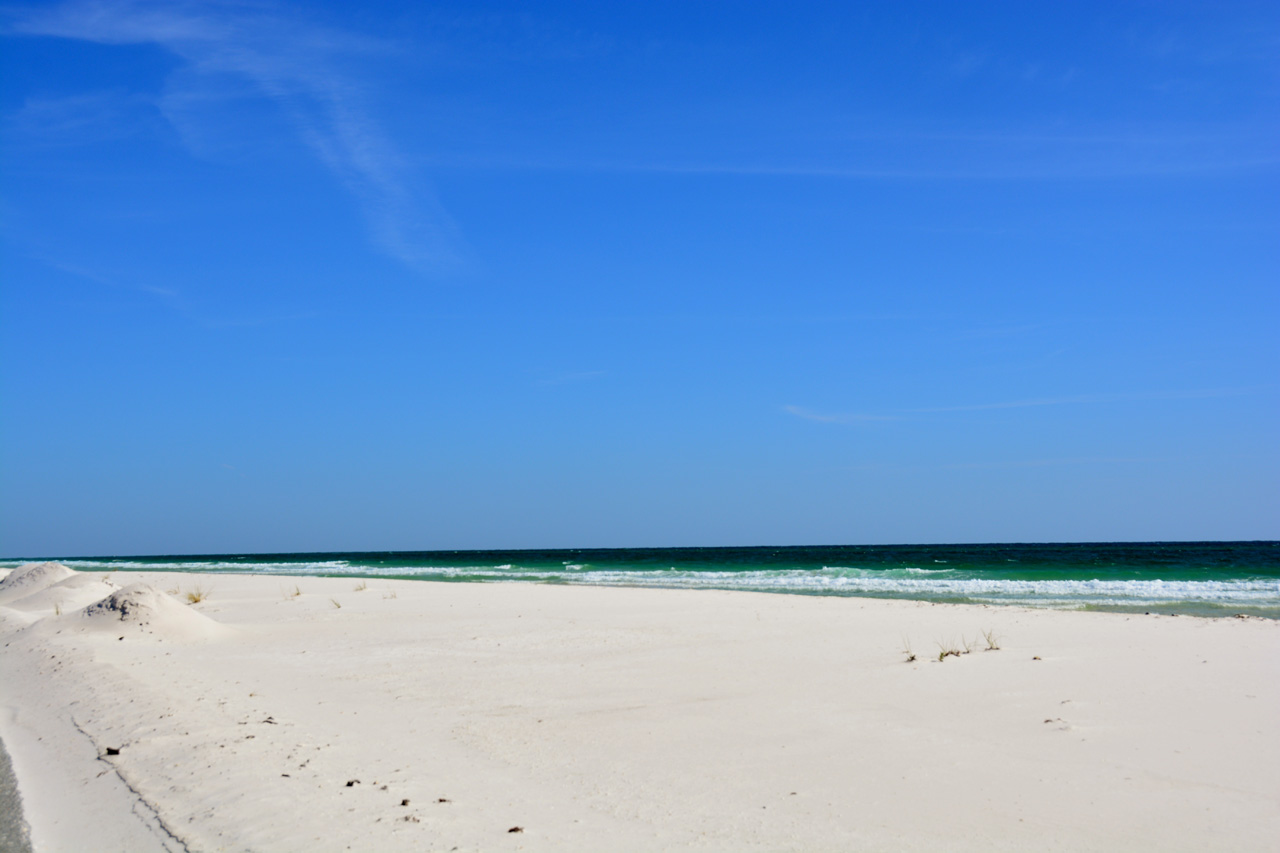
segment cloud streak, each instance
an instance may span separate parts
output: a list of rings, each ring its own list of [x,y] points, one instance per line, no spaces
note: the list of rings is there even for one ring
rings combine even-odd
[[[878,421],[898,420],[901,416],[891,415],[861,414],[853,413],[840,414],[836,413],[822,413],[792,405],[783,406],[784,411],[794,416],[808,420],[825,423],[851,424]]]
[[[1226,388],[1119,394],[1078,395],[1028,399],[1011,401],[909,409],[907,413],[920,414],[946,413],[1070,405],[1152,401],[1197,399],[1238,396],[1256,392],[1256,388]]]
[[[415,186],[409,167],[369,113],[360,84],[347,69],[353,61],[390,52],[390,46],[375,39],[326,28],[247,4],[81,1],[17,13],[10,32],[115,45],[155,44],[183,60],[183,66],[171,75],[159,108],[190,140],[190,126],[181,127],[194,114],[219,123],[222,117],[210,115],[230,97],[249,95],[268,98],[286,114],[300,138],[356,200],[364,216],[373,242],[386,254],[420,272],[440,272],[459,266],[458,237],[449,219],[432,194]],[[232,80],[241,87],[224,85]]]
[[[599,173],[649,173],[694,177],[786,178],[900,182],[994,182],[1178,178],[1269,171],[1280,165],[1273,142],[1276,132],[1275,122],[1195,123],[1155,123],[1076,122],[1067,127],[1032,123],[901,123],[865,116],[816,119],[799,114],[776,114],[767,125],[756,116],[714,114],[662,124],[665,129],[647,135],[647,150],[625,151],[613,137],[587,134],[575,139],[542,138],[536,127],[522,134],[524,140],[543,140],[521,153],[488,149],[480,143],[452,153],[435,152],[434,161],[459,168],[557,171]]]
[[[559,385],[572,384],[594,380],[606,375],[606,372],[602,370],[591,370],[560,374],[537,380],[535,384],[540,385]]]
[[[1235,172],[1271,170],[1280,164],[1280,157],[1259,154],[1255,156],[1152,162],[1121,161],[1109,162],[1039,162],[1027,164],[958,165],[951,169],[925,166],[889,167],[854,167],[756,162],[724,163],[671,161],[598,163],[582,168],[568,163],[559,167],[569,171],[579,167],[584,171],[652,173],[689,176],[718,175],[751,177],[816,178],[862,181],[945,181],[968,182],[1092,180],[1109,180],[1129,178],[1157,178]],[[557,166],[543,166],[553,170]]]
[[[1078,395],[1027,399],[1010,401],[901,409],[891,414],[857,413],[823,413],[792,405],[783,406],[783,411],[799,418],[824,423],[849,424],[906,419],[913,416],[1013,409],[1075,405],[1201,399],[1242,396],[1256,393],[1266,389],[1252,387],[1242,388],[1200,389],[1141,393]]]

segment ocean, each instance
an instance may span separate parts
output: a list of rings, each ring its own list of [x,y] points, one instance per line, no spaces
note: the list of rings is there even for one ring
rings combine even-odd
[[[1224,542],[827,546],[427,551],[50,558],[82,571],[130,570],[383,578],[453,582],[528,582],[566,584],[736,590],[776,593],[906,599],[927,601],[1216,616],[1249,615],[1280,619],[1280,541]],[[0,568],[18,566],[26,560],[0,560]]]

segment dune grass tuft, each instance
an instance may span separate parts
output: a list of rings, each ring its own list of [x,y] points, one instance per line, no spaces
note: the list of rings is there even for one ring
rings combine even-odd
[[[363,580],[353,588],[358,592],[368,590],[368,585],[367,580]]]
[[[912,662],[916,661],[917,657],[912,648],[909,638],[904,636],[902,639],[902,653],[905,657],[905,662]]]
[[[193,605],[201,602],[208,598],[211,592],[198,585],[192,590],[188,592],[185,597],[188,603]]]
[[[994,630],[983,630],[982,634],[987,646],[986,650],[1000,650],[999,638],[995,635]]]
[[[945,643],[936,641],[939,648],[938,661],[940,662],[945,661],[946,658],[952,656],[958,657],[963,653],[959,645],[953,640]]]
[[[342,605],[337,599],[329,598],[330,602],[335,609],[341,609]]]

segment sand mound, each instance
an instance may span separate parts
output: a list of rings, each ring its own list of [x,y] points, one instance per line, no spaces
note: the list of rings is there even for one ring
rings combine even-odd
[[[66,580],[77,574],[67,566],[54,562],[26,564],[15,569],[0,581],[0,604],[4,604],[18,599]]]
[[[117,585],[107,578],[97,575],[75,573],[72,577],[30,593],[9,602],[6,606],[23,611],[46,611],[69,613],[100,600],[103,595],[117,589]]]
[[[226,629],[217,622],[185,605],[181,604],[170,596],[145,583],[139,582],[127,586],[84,608],[81,612],[90,627],[115,632],[127,630],[154,635],[161,639],[207,639],[223,633]]]

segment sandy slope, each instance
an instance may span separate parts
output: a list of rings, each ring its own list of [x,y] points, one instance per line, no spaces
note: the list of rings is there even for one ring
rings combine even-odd
[[[119,573],[95,591],[116,604],[85,605],[82,580],[65,592],[81,609],[58,608],[41,583],[0,605],[0,731],[13,757],[37,850],[1112,850],[1264,850],[1280,835],[1280,622],[1057,612],[739,593],[375,581],[359,592],[352,580]],[[938,644],[976,639],[973,653],[937,662]],[[164,591],[198,586],[212,593],[193,607]],[[985,652],[982,629],[994,629],[1002,647]],[[920,657],[905,663],[904,637]]]

